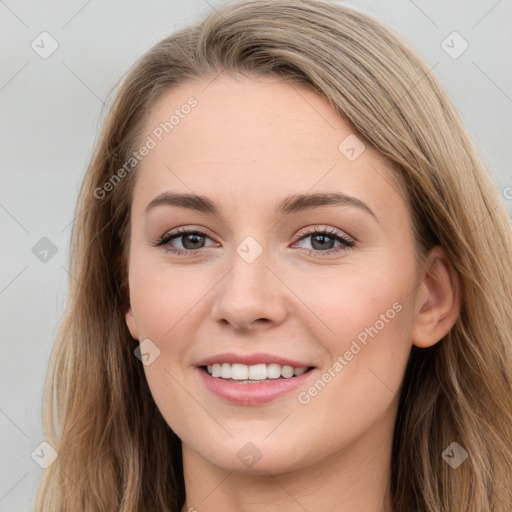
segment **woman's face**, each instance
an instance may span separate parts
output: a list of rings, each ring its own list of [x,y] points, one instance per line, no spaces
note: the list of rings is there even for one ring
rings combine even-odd
[[[155,402],[169,426],[181,439],[187,454],[230,471],[259,473],[287,471],[304,468],[366,440],[378,447],[391,441],[400,387],[412,343],[411,332],[418,301],[418,269],[415,262],[410,214],[387,162],[359,140],[326,101],[305,87],[269,78],[221,77],[190,83],[168,92],[149,114],[145,128],[139,173],[133,195],[129,267],[130,307],[126,319],[132,336],[140,341],[145,373]],[[293,377],[288,372],[305,367],[314,369]],[[201,196],[205,200],[179,199],[181,195]],[[330,202],[317,194],[336,194]],[[215,377],[205,373],[209,362]],[[264,382],[244,382],[266,377]]]

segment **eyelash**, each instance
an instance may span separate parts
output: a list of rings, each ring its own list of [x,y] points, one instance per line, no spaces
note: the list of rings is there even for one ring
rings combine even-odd
[[[169,244],[171,240],[188,235],[198,235],[210,238],[206,232],[197,228],[193,229],[179,228],[176,230],[166,234],[159,239],[153,246],[161,247],[166,251],[181,256],[194,256],[206,248],[189,250],[177,249]],[[342,246],[325,251],[321,251],[313,249],[304,249],[309,256],[315,256],[319,253],[323,255],[329,255],[342,252],[355,246],[355,242],[340,234],[333,230],[324,229],[322,230],[313,229],[302,234],[297,241],[301,241],[309,236],[318,234],[327,236],[341,242]]]

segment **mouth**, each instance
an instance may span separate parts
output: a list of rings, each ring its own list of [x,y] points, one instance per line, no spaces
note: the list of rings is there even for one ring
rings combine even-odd
[[[274,401],[279,398],[296,400],[297,398],[292,392],[298,388],[308,386],[320,370],[314,366],[302,367],[294,367],[286,365],[272,364],[258,364],[250,366],[236,363],[216,363],[211,365],[202,365],[196,367],[197,374],[205,387],[210,392],[212,397],[220,398],[224,402],[232,405],[243,406],[258,406]]]
[[[220,379],[239,384],[257,384],[272,381],[293,379],[316,368],[312,366],[306,367],[294,367],[289,365],[271,364],[265,364],[247,365],[239,363],[216,363],[211,365],[200,366],[199,368],[213,378]]]

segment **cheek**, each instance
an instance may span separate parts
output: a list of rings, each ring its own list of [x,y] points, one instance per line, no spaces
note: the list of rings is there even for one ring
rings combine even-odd
[[[323,337],[323,344],[332,359],[308,387],[299,390],[296,419],[302,417],[305,425],[313,418],[322,423],[324,431],[321,449],[327,454],[337,449],[340,443],[348,443],[384,417],[388,421],[394,421],[393,414],[388,414],[397,404],[400,388],[411,347],[410,337],[411,315],[410,299],[407,295],[407,286],[393,275],[378,280],[359,281],[359,287],[350,287],[355,284],[347,280],[342,297],[337,305],[331,305],[330,325],[337,334]],[[300,443],[300,437],[304,433],[297,433],[296,443]]]
[[[327,298],[323,297],[325,319],[331,330],[331,336],[324,336],[324,346],[328,351],[333,365],[337,363],[331,372],[337,376],[331,379],[335,384],[329,387],[342,389],[356,402],[362,396],[373,396],[387,393],[391,399],[391,394],[398,391],[411,348],[412,308],[411,304],[414,269],[412,262],[404,259],[401,266],[393,264],[393,258],[382,258],[366,265],[364,269],[347,269],[344,279],[336,280],[330,288]]]
[[[333,273],[331,280],[327,283],[311,288],[311,296],[314,300],[315,304],[327,317],[332,331],[333,347],[340,343],[342,348],[345,343],[361,334],[360,339],[364,342],[366,332],[369,337],[368,330],[376,335],[375,327],[379,334],[392,331],[398,327],[404,316],[403,311],[404,301],[411,299],[407,296],[412,286],[410,277],[412,273],[406,261],[400,267],[392,262],[393,258],[383,253],[373,255],[363,262],[344,267]]]
[[[360,283],[351,290],[345,288],[343,301],[337,317],[336,328],[340,335],[340,342],[357,339],[364,346],[369,346],[370,340],[380,340],[380,344],[386,344],[397,336],[398,332],[402,332],[405,318],[404,309],[405,287],[397,280],[393,282],[390,276],[385,280],[366,282]]]
[[[162,343],[172,338],[174,333],[180,330],[181,323],[191,311],[195,303],[199,300],[198,293],[198,287],[194,285],[194,279],[199,279],[198,276],[177,271],[150,263],[145,265],[144,260],[134,261],[130,272],[130,296],[131,304],[137,323],[141,337],[154,339],[156,343]]]

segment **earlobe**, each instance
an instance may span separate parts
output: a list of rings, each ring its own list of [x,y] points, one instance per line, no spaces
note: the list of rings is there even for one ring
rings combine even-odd
[[[133,313],[132,308],[130,307],[125,315],[125,320],[131,335],[135,340],[139,340],[138,330],[135,317]]]
[[[422,293],[417,294],[417,302],[411,337],[414,345],[421,348],[426,348],[432,346],[441,340],[451,329],[457,320],[460,310],[460,284],[458,274],[443,248],[437,246],[430,251],[425,263],[424,277],[420,289]]]

